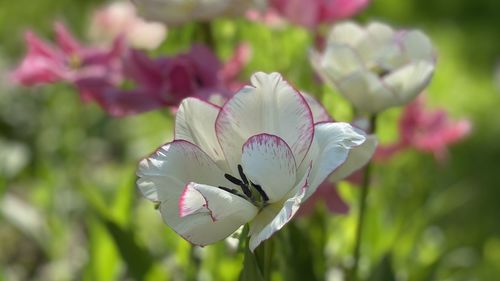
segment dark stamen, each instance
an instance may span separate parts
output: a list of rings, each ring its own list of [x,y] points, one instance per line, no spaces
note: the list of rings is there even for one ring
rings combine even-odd
[[[268,201],[269,199],[268,195],[265,192],[260,185],[257,185],[252,182],[251,183],[252,185],[262,197],[262,198],[264,201]]]
[[[241,165],[239,165],[237,166],[240,177],[242,179],[243,183],[245,183],[247,186],[249,183],[249,182],[246,176],[243,171],[243,169]]]
[[[232,183],[236,185],[240,186],[244,183],[242,181],[229,174],[224,174],[224,177]]]
[[[251,192],[247,185],[240,180],[229,174],[225,174],[224,177],[232,183],[236,185],[240,186],[243,192],[247,197],[251,198]]]
[[[231,189],[221,186],[219,186],[217,187],[225,191],[240,197],[246,200],[246,198],[240,194],[239,194],[237,190],[233,189]]]
[[[236,193],[236,190],[227,188],[222,186],[219,186],[217,187],[227,192],[234,194]]]

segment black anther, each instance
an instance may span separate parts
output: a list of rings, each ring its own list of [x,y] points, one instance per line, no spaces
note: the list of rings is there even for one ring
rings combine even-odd
[[[252,185],[262,197],[262,198],[264,201],[268,201],[269,199],[268,195],[265,192],[260,185],[254,184],[252,181],[251,183]]]
[[[236,185],[240,186],[244,183],[242,181],[229,174],[224,174],[224,177],[232,183]]]
[[[247,186],[249,183],[249,182],[246,176],[243,171],[243,169],[241,165],[239,165],[237,166],[240,177],[242,179],[243,183],[245,183]]]
[[[230,189],[222,186],[219,186],[217,187],[225,191],[240,197],[244,199],[246,199],[246,198],[242,196],[242,195],[238,193],[238,191],[234,189]]]

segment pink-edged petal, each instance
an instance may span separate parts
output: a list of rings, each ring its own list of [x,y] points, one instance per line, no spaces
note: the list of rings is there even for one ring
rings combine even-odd
[[[293,190],[291,190],[286,199],[267,206],[260,212],[250,224],[249,236],[250,236],[249,248],[253,252],[261,242],[271,237],[274,233],[282,228],[286,223],[292,219],[299,209],[300,205],[305,199],[306,193],[309,187],[309,179],[311,168],[311,164],[303,177]]]
[[[159,201],[166,204],[173,204],[177,206],[177,202],[187,183],[194,182],[198,182],[210,185],[219,186],[228,182],[224,177],[224,172],[220,170],[213,160],[197,146],[184,140],[176,140],[161,147],[149,157],[142,160],[139,164],[137,172],[138,179],[137,186],[146,198],[155,201]]]
[[[310,95],[306,93],[301,93],[308,104],[313,116],[314,123],[325,122],[329,122],[333,120],[332,118],[324,106],[313,97]]]
[[[249,86],[245,87],[232,97],[223,107],[216,120],[216,132],[219,142],[231,169],[235,172],[237,166],[240,162],[242,145],[252,136],[263,133],[279,136],[290,146],[297,164],[301,163],[312,141],[314,130],[312,113],[307,103],[300,93],[293,89],[289,84],[282,80],[281,74],[275,73],[269,74],[257,73],[252,76],[251,80],[253,87]]]
[[[258,211],[256,207],[248,201],[236,195],[213,186],[195,183],[189,183],[184,189],[179,200],[179,217],[182,218],[195,214],[202,213],[208,213],[210,216],[213,222],[225,219],[232,216],[241,216],[245,219],[239,223],[238,227],[247,222],[256,215]],[[237,217],[233,217],[233,219],[238,219]]]
[[[345,178],[352,174],[357,170],[361,168],[367,164],[370,160],[375,152],[378,143],[377,139],[375,135],[367,135],[365,141],[361,145],[353,147],[350,150],[347,158],[345,162],[337,169],[333,172],[329,178],[330,182],[336,182]]]
[[[320,123],[315,126],[315,140],[312,146],[307,159],[311,161],[313,166],[310,178],[310,185],[307,193],[306,198],[313,194],[317,187],[333,172],[337,170],[342,171],[338,173],[344,174],[342,166],[346,165],[347,160],[352,156],[351,153],[353,149],[363,144],[366,140],[365,134],[360,130],[351,126],[350,124],[338,122],[339,123]],[[359,157],[363,159],[353,158],[355,160],[363,161],[361,166],[365,164],[367,159]],[[299,169],[302,171],[306,170],[306,166]],[[362,154],[366,157],[371,157],[371,155]],[[356,161],[353,165],[359,164]],[[337,179],[329,179],[334,181]]]
[[[173,230],[185,239],[195,245],[204,246],[224,239],[236,231],[239,227],[253,219],[259,210],[246,200],[239,197],[214,186],[206,185],[192,182],[187,184],[180,192],[170,192],[169,196],[174,197],[170,200],[161,200],[160,208],[160,212],[166,224],[170,226]],[[177,204],[173,201],[177,198]]]
[[[220,108],[212,104],[195,98],[186,98],[180,105],[176,115],[175,126],[175,139],[183,139],[195,144],[208,154],[217,163],[225,165],[224,156],[217,139],[215,132],[215,121],[220,110]]]
[[[282,139],[277,136],[266,134],[261,134],[251,137],[243,146],[243,154],[241,159],[241,163],[244,171],[248,178],[255,184],[260,185],[269,198],[269,203],[273,203],[282,200],[285,195],[294,187],[296,179],[296,172],[297,168],[293,154],[287,143]]]

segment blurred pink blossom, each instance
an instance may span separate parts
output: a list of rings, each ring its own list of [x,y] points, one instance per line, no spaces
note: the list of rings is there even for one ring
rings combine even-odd
[[[290,21],[296,24],[304,26],[312,29],[323,23],[329,23],[348,18],[353,16],[367,6],[370,0],[312,0],[308,1],[300,0],[270,0],[269,5],[276,10]]]
[[[27,32],[26,37],[28,52],[18,67],[12,72],[11,79],[20,84],[27,86],[64,82],[71,84],[79,91],[82,101],[96,101],[108,114],[117,117],[125,116],[165,107],[176,108],[183,98],[194,97],[221,104],[241,85],[236,80],[241,70],[247,63],[251,54],[249,45],[241,44],[224,66],[210,49],[202,45],[193,45],[189,52],[173,56],[155,58],[151,58],[141,51],[130,49],[121,35],[115,39],[112,46],[105,48],[86,47],[76,40],[61,23],[55,23],[56,45],[51,45],[41,40],[33,32]]]
[[[448,146],[459,141],[470,133],[471,125],[469,121],[465,119],[455,121],[450,119],[447,112],[443,109],[429,110],[425,108],[425,102],[424,98],[419,98],[406,106],[399,121],[399,130],[400,138],[396,143],[384,146],[379,146],[375,155],[375,160],[384,160],[407,148],[414,148],[420,151],[433,153],[437,160],[442,161],[446,159]]]
[[[131,2],[113,2],[95,11],[92,16],[89,29],[89,35],[94,41],[107,44],[118,36],[123,35],[129,44],[135,48],[148,49],[156,49],[164,40],[167,33],[167,28],[163,23],[146,21],[138,16],[135,7]]]
[[[263,11],[259,9],[251,9],[246,12],[245,16],[249,21],[261,23],[273,29],[280,29],[286,26],[286,21],[274,8],[269,8]]]
[[[163,107],[176,107],[185,97],[197,97],[204,100],[209,100],[212,95],[221,95],[227,98],[230,92],[224,87],[218,74],[222,66],[220,62],[210,49],[202,45],[193,45],[189,52],[170,57],[151,58],[139,51],[135,50],[129,51],[124,61],[125,76],[135,85],[132,89],[123,89],[104,86],[95,93],[95,98],[104,109],[113,116],[122,116],[139,113]]]
[[[59,23],[55,23],[56,42],[55,46],[45,42],[36,36],[33,32],[29,31],[25,34],[25,39],[28,47],[28,51],[19,66],[15,69],[11,75],[11,79],[22,85],[29,86],[59,82],[66,82],[78,85],[81,85],[83,91],[82,96],[83,100],[88,100],[87,91],[85,88],[87,81],[97,80],[102,81],[106,81],[107,84],[116,85],[122,81],[122,69],[121,58],[125,51],[126,47],[123,40],[119,37],[114,40],[113,45],[108,48],[91,48],[83,46],[72,36],[63,24]]]
[[[241,43],[237,45],[232,56],[225,63],[219,73],[219,76],[222,80],[226,88],[232,92],[236,92],[247,83],[238,80],[238,77],[241,73],[244,68],[250,60],[252,55],[252,51],[251,46],[247,43]]]

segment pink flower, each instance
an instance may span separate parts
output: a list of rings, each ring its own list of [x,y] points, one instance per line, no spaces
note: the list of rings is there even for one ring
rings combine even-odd
[[[120,38],[115,39],[112,46],[106,49],[90,48],[82,46],[68,31],[62,23],[56,23],[54,27],[56,35],[56,46],[50,45],[39,38],[31,31],[27,32],[25,36],[28,47],[28,52],[17,69],[15,69],[11,76],[14,81],[25,86],[31,86],[59,82],[67,82],[82,85],[84,92],[82,99],[87,100],[85,85],[87,80],[95,80],[104,81],[109,84],[118,84],[121,80],[121,57],[126,49],[123,40]]]
[[[273,29],[280,29],[286,26],[286,21],[274,8],[270,8],[263,11],[259,9],[252,9],[248,10],[245,14],[246,19],[253,22],[262,23],[269,27]]]
[[[293,23],[304,26],[311,29],[323,23],[329,23],[351,17],[363,9],[368,5],[369,0],[312,0],[308,1],[300,0],[270,0],[270,6],[275,9],[281,14]]]
[[[30,86],[51,83],[66,82],[76,87],[83,101],[95,101],[110,115],[117,117],[140,113],[164,107],[176,108],[185,97],[194,97],[215,103],[221,104],[230,97],[230,92],[235,92],[241,84],[234,80],[249,59],[250,49],[248,45],[239,46],[234,55],[224,67],[212,51],[207,47],[195,44],[188,53],[154,59],[139,51],[128,48],[123,37],[117,37],[111,47],[102,49],[85,47],[75,40],[62,24],[56,24],[57,46],[47,44],[30,32],[26,35],[29,51],[19,66],[13,73],[11,78],[22,85]]]
[[[238,77],[251,58],[252,54],[251,46],[247,43],[240,43],[235,49],[233,54],[227,61],[223,66],[219,73],[219,75],[223,82],[226,88],[232,92],[235,92],[245,85],[245,83],[238,80]]]
[[[425,102],[424,98],[419,98],[407,105],[401,117],[399,122],[400,140],[394,144],[380,147],[377,151],[375,158],[381,160],[386,159],[405,148],[412,147],[420,151],[433,153],[436,159],[441,161],[445,159],[447,155],[447,147],[452,144],[462,139],[470,133],[471,125],[469,121],[465,119],[454,121],[450,120],[447,112],[443,109],[439,109],[431,111],[424,108]]]
[[[125,56],[124,65],[126,78],[134,83],[135,87],[131,90],[117,88],[102,84],[100,90],[96,91],[94,97],[107,112],[114,116],[122,116],[139,113],[163,107],[177,107],[184,98],[195,97],[208,101],[215,95],[220,95],[227,99],[230,93],[224,86],[219,76],[219,72],[222,67],[220,62],[210,49],[202,45],[194,45],[189,52],[172,57],[163,57],[152,59],[140,51],[132,50]]]

